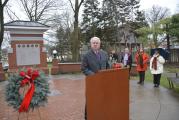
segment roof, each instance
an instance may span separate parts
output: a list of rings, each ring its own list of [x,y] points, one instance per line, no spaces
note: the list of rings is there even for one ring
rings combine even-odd
[[[44,28],[50,27],[46,25],[35,21],[29,21],[15,20],[17,21],[12,21],[4,24],[4,26],[13,26],[26,27],[46,27]]]

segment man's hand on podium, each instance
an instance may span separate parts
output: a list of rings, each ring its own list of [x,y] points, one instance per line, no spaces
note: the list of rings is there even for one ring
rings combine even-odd
[[[113,63],[112,68],[115,69],[122,68],[122,64],[120,63]]]

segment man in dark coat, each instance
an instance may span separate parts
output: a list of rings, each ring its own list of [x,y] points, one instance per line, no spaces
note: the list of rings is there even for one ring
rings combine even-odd
[[[82,61],[81,68],[82,71],[86,76],[95,74],[96,73],[100,70],[109,68],[108,60],[108,56],[106,52],[100,49],[100,45],[101,43],[99,38],[98,37],[94,37],[92,38],[91,38],[90,42],[91,48],[84,56]],[[85,120],[87,120],[87,115],[86,106],[85,109]]]
[[[98,72],[100,70],[109,68],[108,60],[108,56],[106,52],[100,49],[100,43],[101,43],[99,38],[97,37],[92,37],[94,38],[91,38],[90,42],[91,46],[91,49],[87,52],[88,53],[84,55],[82,62],[81,68],[82,72],[86,75],[91,75]]]

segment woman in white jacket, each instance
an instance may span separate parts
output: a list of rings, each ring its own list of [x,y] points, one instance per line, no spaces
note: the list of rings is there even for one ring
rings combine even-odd
[[[150,60],[150,66],[151,74],[153,74],[153,79],[154,87],[159,87],[160,83],[161,74],[163,73],[163,64],[165,63],[165,59],[160,55],[158,50],[156,50],[153,56]]]

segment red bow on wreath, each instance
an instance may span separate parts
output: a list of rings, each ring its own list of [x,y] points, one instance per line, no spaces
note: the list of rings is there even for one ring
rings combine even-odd
[[[20,106],[19,111],[20,112],[27,112],[31,101],[35,90],[34,80],[39,76],[39,72],[37,70],[33,70],[29,68],[27,71],[28,72],[22,71],[18,74],[23,77],[25,78],[22,80],[20,85],[21,87],[27,84],[31,85],[30,86],[30,87],[25,95],[25,96]]]

